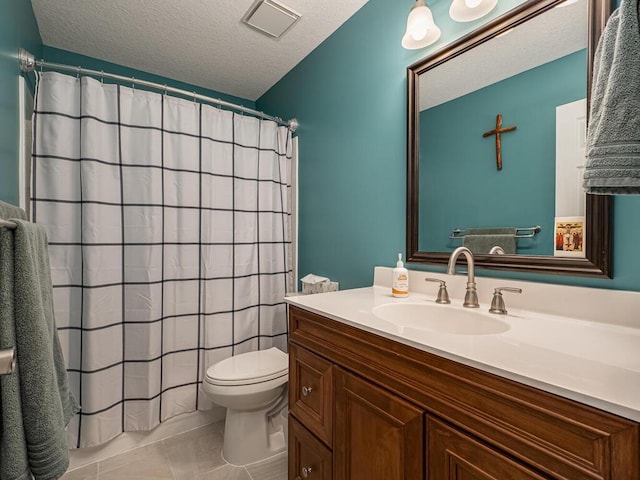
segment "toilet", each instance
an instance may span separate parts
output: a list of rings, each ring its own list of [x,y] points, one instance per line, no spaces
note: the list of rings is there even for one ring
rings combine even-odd
[[[282,428],[279,415],[287,403],[288,355],[273,346],[271,349],[244,353],[231,357],[214,364],[208,368],[202,383],[202,389],[212,402],[227,409],[224,433],[223,456],[227,462],[236,465],[244,465],[256,462],[277,454],[286,449],[285,435]]]

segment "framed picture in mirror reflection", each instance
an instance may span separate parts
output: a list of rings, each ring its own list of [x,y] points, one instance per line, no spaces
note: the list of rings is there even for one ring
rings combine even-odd
[[[585,229],[585,216],[573,216],[571,217],[555,217],[554,240],[554,256],[563,257],[574,257],[585,258],[585,242],[586,238]]]

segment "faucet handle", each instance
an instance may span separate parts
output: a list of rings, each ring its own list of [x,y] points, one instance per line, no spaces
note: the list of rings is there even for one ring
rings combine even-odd
[[[513,287],[499,287],[495,288],[493,297],[489,312],[497,314],[506,314],[507,312],[504,301],[502,295],[502,291],[517,293],[522,293],[522,289]]]
[[[425,278],[425,281],[430,282],[436,282],[440,284],[439,290],[435,302],[439,304],[451,304],[448,293],[446,286],[446,282],[439,279],[433,278]]]

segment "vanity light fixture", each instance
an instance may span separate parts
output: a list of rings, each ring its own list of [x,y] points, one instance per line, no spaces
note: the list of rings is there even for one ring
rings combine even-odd
[[[460,22],[468,22],[476,20],[488,14],[492,10],[494,9],[497,4],[497,0],[453,0],[450,7],[449,12],[450,17],[455,21]]]
[[[441,32],[434,22],[432,13],[423,0],[416,0],[409,14],[407,22],[407,28],[402,40],[402,46],[407,49],[416,49],[423,48],[434,43],[440,38]]]

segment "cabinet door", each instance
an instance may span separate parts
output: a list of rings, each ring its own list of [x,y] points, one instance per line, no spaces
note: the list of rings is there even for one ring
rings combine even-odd
[[[498,479],[521,480],[541,480],[551,478],[541,476],[489,447],[453,428],[433,418],[427,417],[427,434],[428,438],[427,455],[428,480],[493,480]]]
[[[338,368],[334,368],[335,387],[334,460],[335,480],[422,480],[424,476],[423,465],[424,440],[423,411],[412,404],[396,396]]]
[[[332,458],[331,451],[326,447],[315,437],[290,415],[289,418],[289,444],[288,467],[288,478],[291,480],[332,480]]]
[[[294,344],[289,344],[290,361],[289,384],[289,403],[291,413],[314,434],[330,447],[332,443],[332,426],[333,420],[332,415],[333,405],[332,401],[333,391],[332,363]]]

